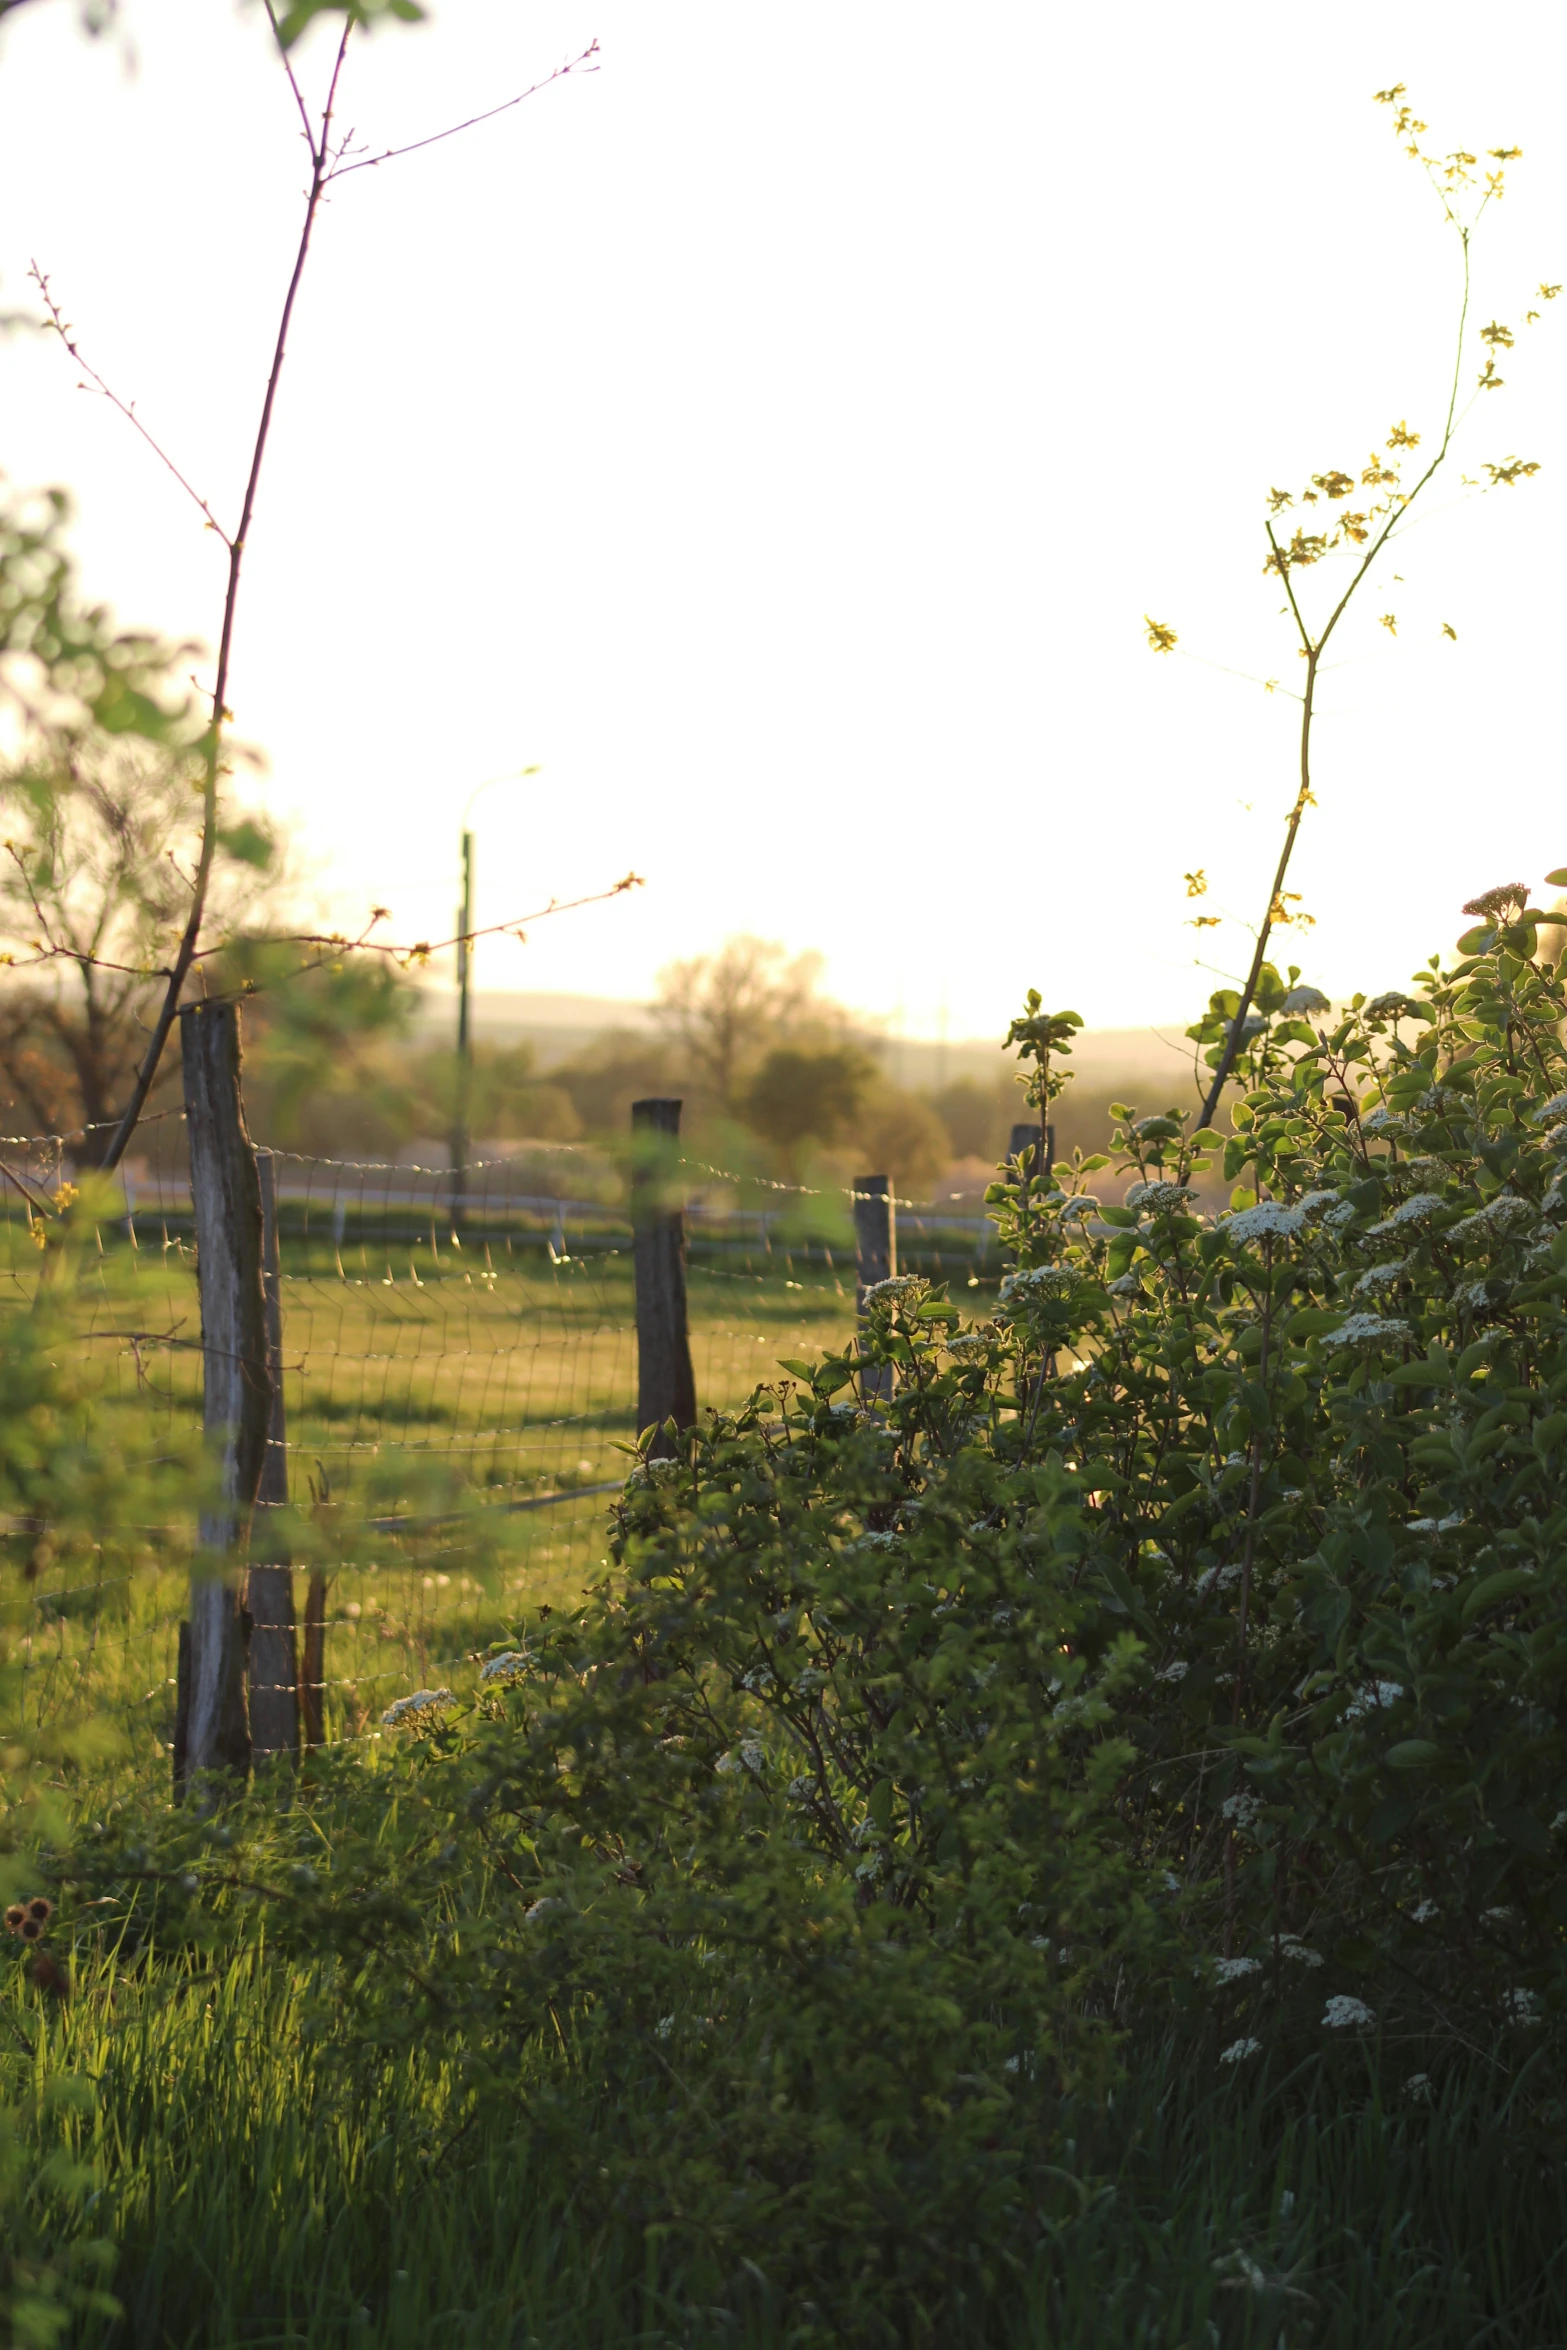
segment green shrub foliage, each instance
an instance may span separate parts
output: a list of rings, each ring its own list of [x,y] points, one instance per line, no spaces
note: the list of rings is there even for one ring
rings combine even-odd
[[[1215,2085],[1249,2067],[1434,2078],[1476,2052],[1510,2070],[1552,2047],[1563,2006],[1567,1458],[1567,996],[1521,889],[1480,899],[1457,961],[1337,1015],[1313,991],[1265,973],[1228,1135],[1193,1135],[1180,1113],[1122,1114],[1116,1160],[1079,1160],[1045,1188],[1025,1156],[991,1192],[1010,1270],[992,1318],[973,1324],[922,1278],[882,1283],[853,1346],[781,1376],[656,1459],[649,1430],[614,1515],[612,1575],[581,1610],[532,1620],[458,1692],[429,1692],[389,1709],[385,1768],[318,1764],[308,1803],[135,1828],[109,1823],[69,1870],[121,1948],[204,1947],[245,1925],[306,1960],[321,2055],[441,2048],[459,2116],[519,2110],[578,2221],[668,2248],[696,2298],[783,2297],[798,2339],[913,2339],[1008,2290],[1047,2254],[1078,2114],[1142,2048],[1177,2034]],[[1031,1007],[1015,1029],[1038,1101],[1058,1095],[1076,1019]],[[1199,1057],[1223,1035],[1221,998],[1191,1033]]]

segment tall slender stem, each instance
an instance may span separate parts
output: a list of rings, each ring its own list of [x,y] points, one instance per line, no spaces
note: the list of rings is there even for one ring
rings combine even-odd
[[[1412,490],[1397,500],[1381,530],[1374,537],[1317,638],[1311,636],[1295,594],[1288,554],[1279,544],[1270,522],[1266,528],[1271,551],[1269,570],[1277,572],[1282,579],[1307,666],[1300,734],[1300,783],[1246,981],[1226,1035],[1223,1052],[1202,1109],[1198,1130],[1211,1127],[1224,1088],[1244,1040],[1244,1028],[1257,988],[1305,808],[1310,804],[1310,752],[1316,683],[1322,654],[1359,587],[1447,456],[1455,428],[1471,287],[1470,229],[1458,225],[1462,259],[1462,290],[1452,378],[1441,441]]]
[[[292,317],[322,196],[331,174],[330,135],[337,90],[354,18],[346,18],[318,131],[305,127],[311,158],[311,174],[301,232],[280,318],[238,524],[229,543],[227,577],[210,719],[204,742],[202,836],[190,907],[153,1030],[127,1102],[102,1162],[111,1171],[123,1156],[151,1090],[199,943],[217,842],[217,795],[230,668],[244,558],[270,434]],[[298,98],[298,88],[290,69],[289,78]]]

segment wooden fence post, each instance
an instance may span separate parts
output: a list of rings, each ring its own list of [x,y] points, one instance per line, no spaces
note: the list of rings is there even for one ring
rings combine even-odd
[[[270,1400],[262,1261],[262,1209],[255,1153],[245,1127],[240,1088],[240,1025],[237,1005],[215,1003],[186,1006],[179,1015],[197,1255],[204,1371],[204,1429],[218,1450],[220,1499],[200,1516],[190,1598],[189,1695],[183,1747],[188,1776],[221,1770],[244,1773],[251,1757],[245,1686],[245,1630],[236,1568],[249,1527],[266,1448]]]
[[[251,1546],[256,1555],[246,1579],[246,1612],[249,1618],[248,1677],[251,1752],[256,1760],[279,1755],[298,1760],[299,1715],[292,1561],[269,1533],[269,1512],[288,1505],[289,1491],[282,1367],[282,1326],[275,1156],[269,1149],[256,1153],[262,1214],[262,1262],[267,1365],[270,1387],[269,1417]]]
[[[669,1149],[658,1138],[677,1139],[682,1105],[679,1099],[650,1098],[632,1103],[631,1209],[638,1353],[637,1433],[671,1420],[681,1432],[696,1425],[697,1409],[689,1340],[682,1208],[668,1204]],[[673,1448],[662,1433],[654,1439],[653,1454],[668,1454]]]
[[[895,1204],[891,1181],[885,1173],[857,1176],[852,1187],[857,1259],[856,1305],[858,1321],[863,1328],[866,1317],[866,1293],[873,1285],[897,1276]],[[892,1366],[884,1364],[864,1369],[860,1382],[865,1403],[872,1407],[892,1400]]]

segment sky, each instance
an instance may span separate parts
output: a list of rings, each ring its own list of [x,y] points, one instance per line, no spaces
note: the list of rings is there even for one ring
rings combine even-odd
[[[995,1034],[1030,985],[1098,1027],[1185,1022],[1247,958],[1295,785],[1294,644],[1262,565],[1266,489],[1364,463],[1395,422],[1439,426],[1457,321],[1457,246],[1372,92],[1403,80],[1440,147],[1525,149],[1474,243],[1474,321],[1518,322],[1540,282],[1567,277],[1567,153],[1558,135],[1567,17],[1539,5],[1327,0],[1310,17],[1228,1],[1090,9],[1002,0],[959,11],[915,1],[436,0],[428,22],[351,43],[340,119],[374,150],[423,136],[510,97],[598,39],[597,62],[486,125],[339,184],[322,218],[301,295],[247,562],[230,699],[317,906],[347,926],[381,903],[403,940],[450,932],[463,812],[472,800],[481,924],[642,874],[644,889],[480,948],[480,987],[646,997],[661,966],[745,931],[823,953],[831,992],[913,1036]],[[1567,863],[1560,698],[1567,295],[1507,354],[1505,389],[1474,404],[1447,483],[1334,643],[1293,885],[1316,922],[1279,943],[1330,994],[1391,986],[1460,930],[1463,898]],[[302,204],[300,128],[258,9],[217,0],[123,0],[121,38],[89,42],[68,0],[33,0],[0,30],[0,309],[37,310],[27,265],[44,267],[86,351],[225,519],[236,509]],[[154,458],[45,337],[0,339],[0,466],[14,484],[67,484],[84,584],[126,623],[216,641],[223,549]],[[1477,496],[1457,476],[1516,454],[1542,467],[1520,487]],[[321,87],[328,44],[313,34],[295,55],[307,90]],[[1149,652],[1145,613],[1179,631],[1173,656]]]

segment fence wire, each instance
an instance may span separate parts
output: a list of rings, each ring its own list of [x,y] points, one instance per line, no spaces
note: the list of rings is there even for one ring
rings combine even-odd
[[[411,1688],[452,1682],[531,1605],[572,1603],[605,1566],[606,1499],[620,1484],[636,1428],[637,1352],[631,1235],[619,1174],[601,1153],[529,1150],[463,1170],[343,1162],[275,1152],[286,1447],[291,1500],[327,1544],[310,1561],[325,1570],[324,1742],[372,1735],[384,1705]],[[735,1408],[788,1357],[842,1343],[854,1324],[855,1278],[850,1195],[787,1184],[684,1160],[690,1338],[699,1407]],[[146,1528],[149,1558],[137,1572],[23,1580],[12,1557],[0,1617],[0,1718],[31,1731],[91,1719],[116,1726],[142,1754],[171,1740],[178,1624],[184,1614],[194,1526]],[[123,1214],[100,1224],[97,1250],[68,1302],[71,1331],[127,1459],[153,1462],[197,1445],[203,1413],[200,1307],[188,1177],[174,1156],[123,1175]],[[38,1202],[58,1185],[64,1158],[57,1138],[0,1139],[0,1327],[30,1309],[39,1283]],[[899,1203],[900,1261],[966,1288],[987,1288],[996,1275],[990,1224],[966,1202]]]

